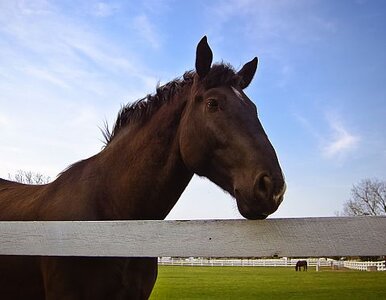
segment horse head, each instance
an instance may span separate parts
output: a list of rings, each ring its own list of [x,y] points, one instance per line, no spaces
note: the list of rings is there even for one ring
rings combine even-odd
[[[238,210],[247,219],[263,219],[275,212],[282,201],[286,186],[276,154],[258,118],[256,106],[244,92],[252,80],[257,68],[258,61],[256,57],[246,64],[236,73],[231,66],[224,64],[212,65],[212,53],[205,36],[198,44],[196,54],[196,71],[181,122],[179,141],[181,154],[183,160],[188,169],[200,176],[205,176],[236,198]]]

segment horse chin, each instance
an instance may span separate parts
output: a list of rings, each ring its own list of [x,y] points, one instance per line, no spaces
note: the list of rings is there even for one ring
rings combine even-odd
[[[261,207],[248,204],[244,199],[240,198],[236,198],[236,202],[240,213],[243,217],[249,220],[261,220],[265,219],[272,213],[276,210],[276,209],[271,212],[271,211],[268,212],[261,209]]]
[[[240,211],[240,212],[244,218],[248,219],[249,220],[263,220],[267,218],[268,216],[269,215],[261,214],[250,214],[249,212],[245,213],[244,213]]]

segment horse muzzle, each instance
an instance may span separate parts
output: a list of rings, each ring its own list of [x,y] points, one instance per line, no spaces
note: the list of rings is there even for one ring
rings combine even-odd
[[[277,209],[283,200],[286,189],[286,185],[282,176],[277,178],[273,178],[265,173],[260,173],[256,178],[251,192],[243,193],[242,189],[234,188],[234,194],[237,203],[238,209],[242,216],[248,219],[264,219],[277,210]]]

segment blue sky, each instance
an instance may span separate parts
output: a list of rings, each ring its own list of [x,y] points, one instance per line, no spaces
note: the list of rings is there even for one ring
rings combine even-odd
[[[153,92],[158,81],[164,83],[193,68],[196,43],[206,34],[217,61],[225,60],[238,68],[255,56],[259,56],[259,68],[254,80],[246,92],[258,106],[260,118],[277,152],[287,180],[288,188],[284,202],[272,217],[329,216],[342,209],[343,202],[349,198],[351,186],[366,177],[385,179],[386,161],[386,54],[386,3],[382,1],[332,1],[302,0],[254,1],[245,0],[179,1],[155,0],[141,1],[0,1],[0,177],[4,178],[20,169],[40,172],[53,178],[70,164],[99,152],[102,146],[99,128],[105,119],[112,124],[121,105],[135,100]],[[208,180],[195,177],[168,218],[173,219],[227,218],[240,218],[234,201]]]

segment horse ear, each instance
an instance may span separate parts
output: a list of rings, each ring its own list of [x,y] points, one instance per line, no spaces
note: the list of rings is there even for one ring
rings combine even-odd
[[[212,51],[211,50],[207,42],[207,38],[205,35],[200,41],[197,46],[196,53],[196,60],[195,65],[196,71],[200,78],[204,78],[209,72],[211,65],[213,57]]]
[[[249,85],[253,78],[257,68],[258,62],[258,58],[256,57],[244,65],[241,70],[237,73],[242,79],[240,86],[243,90],[244,89]]]

